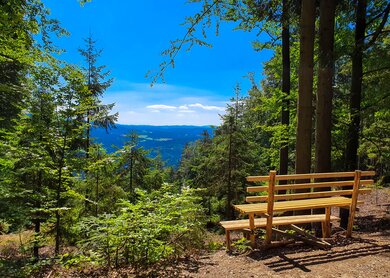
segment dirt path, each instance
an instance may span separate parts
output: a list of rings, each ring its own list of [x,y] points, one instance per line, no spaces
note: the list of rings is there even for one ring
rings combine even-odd
[[[265,251],[257,251],[247,255],[234,256],[222,251],[202,257],[198,260],[197,267],[182,267],[188,269],[182,272],[182,276],[193,277],[208,277],[212,278],[223,277],[390,277],[390,234],[376,233],[368,234],[355,234],[355,238],[349,242],[342,243],[342,246],[337,246],[328,251],[318,250],[303,245],[297,246],[293,246]]]
[[[249,254],[236,256],[228,254],[223,250],[202,257],[195,262],[184,262],[178,267],[182,276],[187,277],[208,277],[212,278],[227,277],[344,277],[390,277],[390,189],[381,189],[361,198],[365,201],[357,213],[356,224],[356,230],[353,234],[353,239],[345,239],[343,230],[333,234],[333,246],[330,251],[319,250],[301,244],[263,251],[256,251]],[[333,229],[337,231],[337,226]]]

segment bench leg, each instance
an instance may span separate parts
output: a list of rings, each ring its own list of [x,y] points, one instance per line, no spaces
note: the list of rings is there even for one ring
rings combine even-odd
[[[255,236],[254,232],[255,228],[254,219],[254,214],[252,213],[250,213],[249,216],[250,235],[251,247],[254,248],[255,248]]]
[[[352,202],[350,206],[348,225],[347,230],[347,235],[346,233],[347,238],[350,238],[352,236],[352,232],[355,215],[356,209],[357,201],[359,190],[359,186],[360,182],[361,172],[360,170],[356,170],[355,173],[354,183],[353,187]]]
[[[354,223],[355,210],[351,209],[350,208],[350,213],[348,221],[347,231],[346,236],[347,238],[351,238],[352,236],[353,225]]]
[[[321,222],[322,232],[322,237],[325,238],[326,238],[326,222],[324,221],[325,222]]]
[[[326,217],[324,222],[322,222],[322,228],[323,238],[329,238],[331,234],[331,227],[330,223],[331,209],[332,208],[328,207],[325,209]]]
[[[231,245],[230,234],[230,230],[226,230],[226,246],[228,251],[231,251]]]
[[[268,215],[267,218],[266,231],[265,244],[267,245],[271,243],[272,239],[272,218],[274,218],[270,215]]]

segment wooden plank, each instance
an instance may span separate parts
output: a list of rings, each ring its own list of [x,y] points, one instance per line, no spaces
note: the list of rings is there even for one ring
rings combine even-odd
[[[369,185],[373,185],[375,183],[373,179],[368,179],[370,180],[360,180],[360,185],[365,185],[363,186]]]
[[[265,243],[268,244],[271,242],[272,238],[272,222],[273,218],[274,198],[274,193],[275,181],[276,171],[270,171],[269,187],[268,191],[267,210],[267,215],[268,213],[267,220],[266,235],[265,239]]]
[[[300,193],[288,194],[276,195],[274,196],[274,200],[295,200],[299,199],[320,198],[324,197],[341,196],[347,196],[352,195],[353,191],[354,190],[335,190],[333,191],[325,191],[306,193]],[[264,202],[268,200],[268,196],[250,196],[246,197],[246,202],[252,203],[255,202]],[[366,194],[372,192],[372,189],[368,188],[364,189],[359,189],[359,194]]]
[[[348,180],[350,181],[342,181],[328,182],[306,183],[299,184],[281,185],[276,185],[275,188],[276,191],[281,190],[287,190],[300,189],[311,188],[332,187],[336,187],[353,186],[354,182],[353,180]],[[247,188],[247,192],[263,192],[268,190],[268,186],[248,186]],[[370,179],[371,180],[362,180],[360,181],[360,185],[365,186],[374,184],[374,180]]]
[[[354,177],[354,172],[332,172],[330,173],[318,173],[300,174],[280,175],[276,175],[276,179],[274,180],[289,180],[310,179],[331,178],[339,178]],[[269,181],[269,176],[249,176],[245,179],[249,182]],[[361,177],[375,176],[375,171],[362,171]]]
[[[328,249],[329,247],[329,246],[324,244],[321,242],[314,240],[301,236],[295,235],[297,234],[288,233],[284,231],[278,230],[280,229],[273,228],[272,230],[277,233],[283,235],[283,236],[292,238],[299,241],[302,241],[311,245],[314,245],[322,249]]]
[[[327,242],[317,238],[309,233],[308,233],[302,229],[292,224],[293,225],[289,225],[288,227],[299,234],[314,241],[321,243],[321,245],[323,244],[325,246],[331,247],[331,244]]]
[[[250,186],[246,188],[247,192],[259,192],[268,191],[268,186]]]
[[[360,177],[375,176],[376,174],[376,172],[374,171],[361,171],[359,170],[361,173]]]
[[[226,235],[226,246],[228,251],[230,252],[231,250],[231,243],[230,234],[230,230],[227,230],[225,231]]]
[[[331,209],[332,208],[328,207],[326,208],[325,209],[326,221],[324,223],[325,229],[325,233],[323,235],[324,238],[329,238],[331,234],[331,229],[330,225],[331,219]]]
[[[274,198],[276,200],[294,200],[299,199],[320,198],[324,197],[341,196],[345,196],[353,194],[353,190],[335,190],[333,191],[322,191],[318,192],[302,193],[289,194],[279,195],[275,195]],[[359,190],[358,190],[360,194],[364,194],[369,193],[373,190],[369,189],[361,189]]]
[[[250,203],[253,202],[263,202],[268,200],[268,196],[247,196],[245,200]]]
[[[348,223],[347,232],[346,236],[349,237],[351,237],[352,233],[354,218],[356,210],[357,200],[358,202],[357,198],[359,193],[359,189],[360,179],[362,173],[360,170],[356,170],[355,172],[354,185],[353,184],[352,202],[350,208],[350,213]]]
[[[283,216],[273,217],[273,226],[283,226],[293,224],[302,224],[318,222],[322,222],[326,221],[326,214],[315,214],[313,215],[309,215],[287,216]],[[242,220],[221,221],[219,224],[227,230],[241,230],[250,228],[249,219],[240,219]],[[255,228],[266,228],[266,218],[254,218],[254,224]],[[335,216],[330,216],[329,221],[335,221],[340,219]]]
[[[250,213],[249,216],[249,228],[251,231],[250,235],[251,247],[254,248],[255,248],[255,236],[254,232],[255,228],[254,219],[254,213]]]
[[[323,238],[327,238],[325,236],[327,232],[326,231],[326,223],[325,222],[321,222],[322,234]]]
[[[306,183],[293,184],[287,185],[279,185],[275,187],[275,190],[287,190],[298,189],[315,188],[328,187],[347,186],[352,186],[353,184],[353,180],[349,180],[351,181],[344,181],[326,182]]]
[[[351,199],[344,197],[328,197],[326,198],[309,199],[299,200],[285,201],[275,202],[273,211],[278,212],[294,210],[299,210],[319,208],[334,207],[345,207],[351,205]],[[263,214],[267,213],[267,203],[253,203],[255,204],[250,204],[234,205],[234,208],[238,211],[245,214],[252,213],[259,214]],[[362,204],[362,201],[358,201],[358,204]]]
[[[246,180],[249,182],[254,182],[265,181],[269,181],[269,176],[250,176],[246,177]]]
[[[331,178],[339,178],[354,177],[354,172],[332,172],[330,173],[316,173],[300,174],[282,175],[278,175],[276,176],[276,180],[291,180],[310,179]],[[362,171],[361,174],[362,177],[370,176],[374,176],[375,175],[375,171]]]

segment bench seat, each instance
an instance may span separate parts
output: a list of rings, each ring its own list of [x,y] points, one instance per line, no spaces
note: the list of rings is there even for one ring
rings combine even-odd
[[[273,217],[272,225],[276,226],[280,226],[294,224],[303,224],[317,222],[326,222],[326,214],[317,214],[315,215],[285,216]],[[227,231],[248,229],[250,228],[249,223],[249,219],[241,219],[243,220],[221,221],[220,223],[223,228]],[[255,218],[255,228],[265,228],[267,219],[265,218]],[[339,218],[335,216],[331,216],[330,221],[339,220]]]
[[[351,198],[341,197],[331,197],[310,199],[286,201],[275,202],[273,208],[273,212],[278,212],[298,210],[312,209],[328,207],[346,207],[350,206],[352,202]],[[261,214],[267,213],[267,203],[255,203],[253,204],[234,205],[234,208],[240,212],[246,214],[250,213]],[[360,204],[364,202],[358,201],[356,202]]]
[[[251,204],[233,205],[234,209],[243,215],[247,215],[250,219],[219,222],[225,230],[227,246],[230,251],[230,232],[234,230],[248,230],[252,248],[256,247],[254,229],[263,227],[266,231],[264,239],[265,246],[271,244],[272,234],[274,232],[300,240],[304,238],[307,242],[319,246],[329,246],[324,242],[320,242],[314,237],[295,224],[317,223],[321,222],[323,238],[329,238],[331,234],[331,226],[329,222],[340,219],[331,215],[331,209],[336,207],[341,208],[348,208],[349,214],[346,237],[351,237],[355,214],[357,205],[364,203],[358,200],[358,194],[369,193],[371,189],[362,189],[361,186],[374,184],[374,180],[360,179],[364,177],[371,177],[375,175],[375,171],[365,171],[357,170],[353,172],[309,173],[286,175],[277,175],[273,169],[267,176],[247,176],[247,182],[263,182],[257,186],[247,187],[247,192],[263,192],[262,196],[248,196],[245,200]],[[294,211],[302,211],[301,215],[289,216],[276,216],[282,212],[291,212]],[[294,232],[288,233],[278,229],[274,226],[285,226],[289,225]],[[325,209],[325,214],[310,215],[313,209]],[[320,227],[316,226],[316,230],[318,233]],[[255,218],[256,214],[263,218]]]

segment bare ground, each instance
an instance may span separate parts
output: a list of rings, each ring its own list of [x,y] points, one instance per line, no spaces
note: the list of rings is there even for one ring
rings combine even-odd
[[[355,227],[352,239],[345,239],[344,232],[337,224],[332,228],[333,236],[329,240],[333,247],[329,250],[321,250],[314,247],[299,243],[283,247],[265,250],[257,250],[240,255],[230,254],[223,250],[196,255],[178,261],[172,265],[156,266],[140,275],[144,277],[204,277],[208,278],[231,277],[243,278],[248,277],[365,277],[390,277],[390,189],[379,189],[368,195],[360,196],[366,204],[360,206],[356,216]],[[66,269],[58,265],[47,268],[39,273],[38,277],[137,277],[131,268],[126,268],[106,270],[100,268]],[[214,235],[213,241],[222,243],[224,239],[223,235]],[[242,236],[237,232],[236,238]],[[333,213],[337,215],[336,209]]]
[[[390,277],[390,189],[381,189],[360,198],[366,203],[360,206],[356,216],[355,229],[352,240],[344,237],[345,231],[335,225],[331,240],[333,247],[329,250],[322,250],[301,244],[289,245],[281,248],[259,251],[254,251],[248,254],[236,256],[229,254],[225,251],[220,251],[200,257],[197,261],[182,262],[177,268],[182,270],[175,273],[189,277],[271,277]]]

